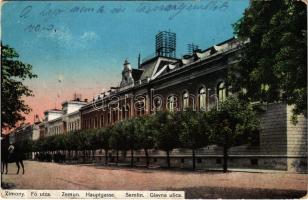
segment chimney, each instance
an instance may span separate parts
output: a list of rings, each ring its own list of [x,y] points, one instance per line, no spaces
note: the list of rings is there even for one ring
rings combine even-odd
[[[138,59],[138,69],[140,69],[140,54],[139,52]]]

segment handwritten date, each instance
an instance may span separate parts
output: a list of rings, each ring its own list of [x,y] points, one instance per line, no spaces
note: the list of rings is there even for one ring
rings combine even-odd
[[[44,32],[42,31],[50,32],[52,31],[56,32],[56,30],[53,24],[44,25],[40,24],[29,24],[29,25],[25,27],[24,31],[29,32]]]

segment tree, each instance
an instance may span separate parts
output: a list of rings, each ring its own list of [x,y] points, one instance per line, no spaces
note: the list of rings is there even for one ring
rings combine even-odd
[[[1,62],[1,78],[2,82],[1,87],[1,96],[2,100],[1,109],[1,126],[2,130],[14,128],[17,122],[25,120],[23,114],[27,114],[32,110],[29,106],[25,104],[25,102],[22,98],[24,97],[33,96],[32,92],[27,86],[23,85],[22,81],[29,78],[30,79],[38,77],[30,71],[32,71],[32,66],[24,63],[18,60],[19,55],[15,50],[7,45],[1,45],[1,53],[2,57]]]
[[[250,143],[249,139],[253,138],[253,134],[258,133],[259,125],[259,121],[256,113],[251,105],[243,101],[240,101],[237,97],[229,96],[225,101],[221,103],[219,110],[212,109],[208,114],[208,120],[211,128],[210,141],[215,144],[219,146],[223,147],[223,171],[226,172],[227,171],[228,151],[231,147],[244,144]]]
[[[65,139],[66,149],[68,152],[68,157],[71,158],[71,151],[75,150],[77,149],[75,145],[74,136],[74,132],[69,132],[69,133],[64,136],[66,136]]]
[[[110,148],[110,142],[109,142],[111,135],[111,128],[102,128],[98,130],[98,138],[99,146],[104,149],[105,153],[105,163],[107,166],[108,162],[108,152]]]
[[[95,158],[96,150],[99,149],[100,145],[99,140],[99,134],[97,129],[92,129],[90,130],[89,131],[87,137],[88,145],[89,143],[88,149],[91,150],[92,154],[92,161],[95,161]]]
[[[33,151],[33,147],[34,143],[33,140],[27,138],[27,139],[22,140],[19,145],[20,145],[20,148],[24,154],[25,152],[27,156],[27,158],[31,158],[31,152]]]
[[[74,135],[74,139],[76,147],[76,151],[78,150],[83,152],[83,163],[87,162],[86,161],[86,150],[88,150],[90,145],[89,141],[90,143],[89,137],[87,137],[88,130],[81,130],[76,132],[72,135]]]
[[[154,138],[155,131],[153,125],[153,121],[154,117],[152,116],[142,116],[144,117],[139,117],[135,122],[136,130],[139,143],[141,148],[143,148],[145,153],[146,159],[146,166],[148,167],[150,162],[149,161],[149,155],[148,150],[153,148],[155,143]]]
[[[210,130],[206,119],[206,114],[203,112],[199,112],[191,110],[186,110],[188,111],[182,111],[177,113],[176,118],[179,125],[180,133],[180,141],[183,147],[187,148],[192,150],[193,164],[193,170],[195,170],[196,166],[196,164],[195,151],[200,148],[207,146],[209,143],[209,134]]]
[[[128,139],[127,136],[124,131],[123,128],[122,124],[119,122],[113,126],[111,130],[112,132],[111,136],[109,141],[112,148],[116,150],[116,164],[118,164],[119,158],[119,152],[120,150],[124,150],[124,151],[128,149],[128,145],[127,143]]]
[[[80,131],[72,131],[67,134],[67,146],[69,153],[69,157],[71,151],[75,151],[75,154],[73,159],[77,159],[77,153],[79,149],[79,145],[78,132]]]
[[[131,153],[131,168],[134,164],[134,150],[137,150],[139,147],[138,134],[137,136],[136,126],[138,119],[131,119],[127,120],[120,122],[123,131],[126,136],[127,140],[128,149],[130,149]]]
[[[158,148],[166,152],[167,160],[167,165],[169,169],[170,167],[170,151],[179,146],[179,133],[177,127],[178,127],[174,119],[174,114],[169,112],[160,112],[156,113],[154,122],[153,125],[155,130],[156,128],[155,135],[155,141]]]
[[[304,114],[307,118],[307,30],[306,5],[302,2],[294,0],[274,0],[270,1],[252,1],[250,7],[246,10],[244,15],[234,26],[235,33],[241,41],[251,41],[245,44],[240,56],[240,62],[232,67],[229,79],[233,89],[240,91],[243,89],[242,95],[244,98],[252,101],[259,100],[266,102],[282,101],[295,106],[293,110],[293,115]]]

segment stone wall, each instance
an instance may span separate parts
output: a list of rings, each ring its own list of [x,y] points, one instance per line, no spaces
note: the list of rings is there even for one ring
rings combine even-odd
[[[303,116],[298,116],[298,121],[296,124],[292,122],[291,118],[292,116],[292,106],[288,106],[287,109],[287,141],[287,151],[288,161],[287,165],[288,167],[288,171],[296,171],[307,172],[307,119]]]
[[[260,155],[264,155],[259,161],[261,166],[259,167],[276,169],[287,170],[287,161],[286,157],[287,153],[287,106],[284,104],[270,104],[264,107],[266,112],[262,114],[261,119],[260,145]]]

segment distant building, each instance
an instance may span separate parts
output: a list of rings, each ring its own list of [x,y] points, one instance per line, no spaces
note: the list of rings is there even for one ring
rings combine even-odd
[[[44,121],[40,124],[40,133],[41,137],[44,137],[54,135],[62,134],[70,131],[79,130],[81,127],[80,116],[79,109],[87,104],[85,101],[81,101],[80,99],[74,99],[76,100],[66,101],[62,103],[62,108],[61,110],[55,109],[48,110],[44,112],[45,116],[45,117]]]
[[[30,140],[34,141],[38,139],[39,137],[39,128],[38,123],[31,124],[27,123],[28,124],[23,124],[11,132],[10,132],[9,136],[10,138],[10,142],[15,143],[19,143],[25,140]]]

